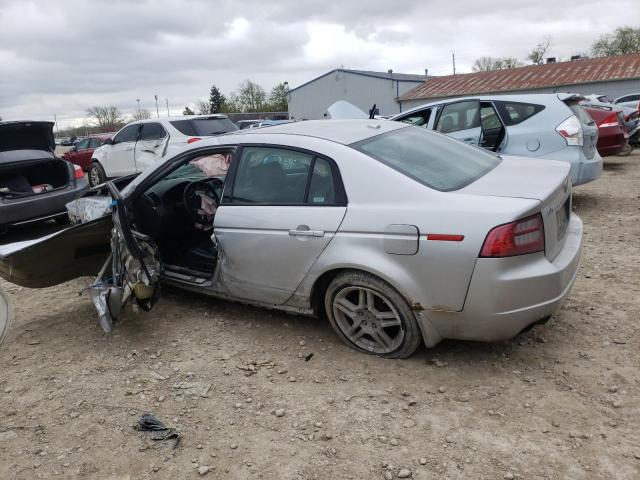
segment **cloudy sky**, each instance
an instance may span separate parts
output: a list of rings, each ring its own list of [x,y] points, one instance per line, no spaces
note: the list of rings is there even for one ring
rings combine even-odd
[[[638,0],[585,0],[578,2],[499,0],[484,1],[470,0],[368,0],[364,1],[296,0],[148,0],[0,0],[0,115],[5,119],[53,119],[54,111],[61,126],[82,125],[85,110],[92,105],[117,105],[125,115],[133,112],[139,97],[143,108],[154,109],[154,93],[162,100],[168,98],[172,113],[180,114],[185,105],[207,97],[212,82],[227,94],[248,77],[267,88],[286,80],[292,88],[335,67],[414,73],[451,74],[451,51],[455,52],[458,72],[469,72],[474,59],[483,55],[524,57],[546,34],[553,39],[549,55],[565,58],[579,52],[587,52],[594,39],[623,25],[640,26]]]

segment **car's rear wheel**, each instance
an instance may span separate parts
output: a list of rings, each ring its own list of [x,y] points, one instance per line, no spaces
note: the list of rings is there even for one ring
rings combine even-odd
[[[366,272],[350,271],[339,274],[330,284],[325,295],[325,309],[330,322],[339,337],[349,345],[362,352],[390,358],[407,358],[415,352],[422,342],[421,332],[411,309],[402,296],[386,282]]]
[[[89,170],[89,182],[92,187],[94,187],[103,183],[106,181],[106,174],[103,168],[99,162],[93,161]]]

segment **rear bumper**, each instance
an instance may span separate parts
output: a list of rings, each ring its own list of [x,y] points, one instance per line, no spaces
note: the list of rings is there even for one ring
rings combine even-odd
[[[75,185],[71,185],[61,190],[56,191],[44,194],[40,194],[20,199],[13,199],[5,201],[0,200],[0,226],[6,227],[13,225],[44,220],[66,213],[66,209],[65,205],[76,198],[79,194],[88,188],[88,181],[84,178],[75,180]]]
[[[418,312],[416,316],[422,328],[427,346],[432,346],[445,338],[484,341],[494,341],[512,338],[527,327],[554,314],[568,295],[575,280],[581,259],[583,221],[572,213],[564,246],[556,257],[550,262],[542,253],[498,259],[478,259],[470,284],[464,307],[461,312],[444,312],[428,311]]]
[[[558,151],[547,154],[536,158],[545,158],[568,162],[571,166],[570,176],[574,186],[584,184],[596,180],[601,176],[603,165],[603,160],[599,153],[596,151],[591,159],[587,159],[581,147],[570,146]]]

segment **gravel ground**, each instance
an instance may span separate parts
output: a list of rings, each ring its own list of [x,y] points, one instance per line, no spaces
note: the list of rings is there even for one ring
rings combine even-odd
[[[66,478],[161,479],[177,478],[274,479],[389,479],[393,478],[556,479],[640,479],[639,366],[640,260],[640,155],[607,159],[601,181],[574,189],[574,207],[585,223],[584,263],[568,302],[551,322],[505,343],[446,342],[400,362],[362,355],[340,344],[326,321],[281,314],[165,289],[162,301],[149,313],[130,312],[111,337],[101,333],[88,297],[76,294],[88,281],[82,278],[50,289],[32,290],[1,283],[14,299],[15,320],[6,342],[0,349],[0,479]],[[151,412],[182,434],[181,442],[152,440],[149,433],[135,431],[132,426],[143,412]]]

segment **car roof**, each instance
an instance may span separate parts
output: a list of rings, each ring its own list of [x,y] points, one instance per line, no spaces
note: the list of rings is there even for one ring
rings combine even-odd
[[[378,135],[403,128],[408,128],[407,124],[393,121],[377,119],[370,120],[354,119],[327,119],[323,120],[311,120],[279,124],[262,129],[253,129],[234,131],[218,137],[223,142],[228,136],[259,135],[269,135],[280,134],[313,137],[323,139],[342,144],[347,145]]]
[[[459,97],[445,98],[416,106],[394,115],[393,118],[424,108],[466,100],[492,101],[497,100],[517,102],[543,104],[547,105],[551,102],[564,101],[571,98],[578,100],[586,98],[580,94],[570,93],[563,93],[559,92],[557,93],[522,94],[472,95]]]
[[[134,124],[149,123],[153,123],[173,121],[187,120],[202,119],[227,119],[229,116],[222,114],[208,114],[204,115],[193,115],[173,116],[147,119],[134,121],[129,123],[128,125]]]

